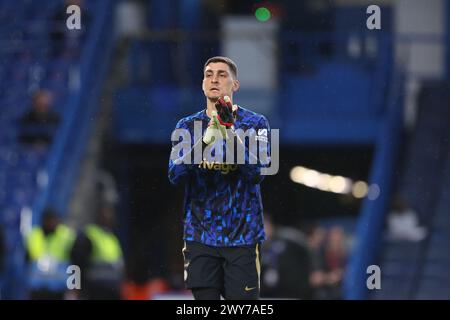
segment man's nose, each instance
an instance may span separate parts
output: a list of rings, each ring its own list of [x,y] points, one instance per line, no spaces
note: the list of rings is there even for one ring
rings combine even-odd
[[[217,83],[219,78],[218,75],[213,75],[212,80],[210,80],[214,83]]]

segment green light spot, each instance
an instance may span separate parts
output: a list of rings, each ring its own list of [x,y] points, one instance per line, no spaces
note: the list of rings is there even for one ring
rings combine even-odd
[[[263,7],[259,7],[255,12],[255,16],[257,20],[261,22],[265,22],[269,20],[271,16],[271,15],[270,11],[267,8]]]

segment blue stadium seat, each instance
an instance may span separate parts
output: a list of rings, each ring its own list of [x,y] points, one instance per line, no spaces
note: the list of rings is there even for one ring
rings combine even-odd
[[[420,248],[420,244],[414,242],[406,241],[389,241],[384,244],[382,253],[383,261],[414,261],[419,258]]]
[[[428,299],[437,300],[446,300],[450,299],[450,290],[448,289],[450,286],[450,282],[447,277],[447,279],[438,276],[430,275],[424,277],[421,281],[419,285],[418,291],[415,298],[419,300],[430,300]]]
[[[372,299],[381,300],[385,300],[408,299],[411,288],[411,281],[412,277],[403,275],[387,276],[382,273],[381,284],[381,290],[374,290],[373,294],[369,297]]]

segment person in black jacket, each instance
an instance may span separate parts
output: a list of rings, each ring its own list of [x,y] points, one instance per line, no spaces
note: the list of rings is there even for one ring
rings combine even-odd
[[[20,119],[19,141],[25,144],[48,146],[51,143],[60,121],[59,115],[51,109],[52,103],[52,95],[50,91],[42,89],[36,92],[33,96],[31,109],[24,114]]]
[[[261,253],[262,261],[261,284],[261,297],[268,298],[312,299],[309,278],[311,267],[311,256],[306,237],[300,230],[292,227],[274,225],[269,216],[265,213],[265,221],[267,240],[263,245]]]

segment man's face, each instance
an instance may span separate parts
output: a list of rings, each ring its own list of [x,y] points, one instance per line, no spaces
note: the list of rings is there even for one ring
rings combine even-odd
[[[114,212],[112,208],[110,207],[102,207],[99,216],[99,224],[107,228],[112,229],[113,229],[115,225],[115,221]]]
[[[57,218],[53,216],[48,216],[50,217],[45,217],[42,224],[42,227],[45,233],[50,233],[55,231],[58,224],[58,220]]]
[[[238,90],[239,86],[238,80],[234,78],[229,67],[226,63],[220,62],[213,62],[207,65],[204,71],[204,76],[202,84],[202,88],[206,97],[211,100],[215,101],[220,97],[226,95],[232,97],[232,93]]]
[[[40,92],[35,99],[34,103],[34,107],[37,112],[40,113],[46,113],[49,111],[51,102],[51,97],[49,93],[45,92]]]

